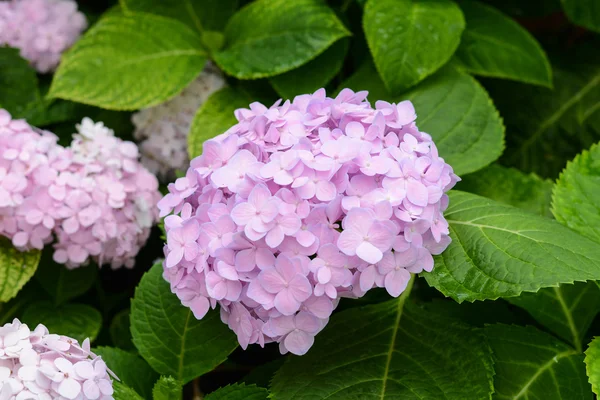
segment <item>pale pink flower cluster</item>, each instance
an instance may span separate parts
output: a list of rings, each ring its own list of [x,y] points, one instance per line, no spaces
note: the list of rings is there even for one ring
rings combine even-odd
[[[29,61],[40,73],[46,73],[54,70],[59,63],[62,53],[73,45],[87,26],[86,18],[82,13],[77,11],[77,3],[72,0],[11,0],[9,1],[0,1],[0,47],[5,45],[19,49],[21,56]]]
[[[34,248],[39,249],[54,241],[54,260],[72,268],[85,264],[91,259],[100,264],[110,264],[114,269],[122,266],[133,267],[134,258],[149,236],[150,229],[158,216],[154,206],[160,197],[157,179],[138,163],[138,151],[136,145],[116,138],[111,130],[86,118],[77,127],[79,133],[74,135],[71,146],[66,148],[58,145],[56,136],[49,132],[38,131],[23,120],[13,120],[8,112],[0,109],[0,234],[11,239],[14,246],[23,251]]]
[[[235,112],[239,123],[217,138],[205,142],[202,155],[193,160],[187,174],[169,185],[169,193],[158,204],[165,223],[167,238],[165,249],[164,276],[182,302],[200,319],[219,302],[222,318],[236,334],[242,347],[255,343],[279,342],[282,353],[305,354],[313,343],[315,335],[323,328],[341,296],[360,297],[373,287],[383,287],[393,296],[399,296],[405,289],[412,273],[433,270],[433,254],[440,254],[449,244],[448,225],[442,213],[448,206],[447,192],[459,179],[439,155],[431,136],[416,129],[414,105],[407,101],[395,104],[377,100],[374,109],[366,100],[367,93],[345,89],[335,98],[328,98],[322,89],[311,95],[303,95],[268,108],[257,102]]]
[[[189,164],[187,139],[193,118],[198,110],[213,93],[224,87],[226,83],[222,75],[216,67],[209,63],[202,72],[199,77],[183,90],[181,94],[165,103],[149,108],[141,110],[132,116],[132,121],[135,125],[134,138],[139,141],[142,165],[162,179],[169,180],[174,179],[176,170],[185,170]]]
[[[90,342],[86,339],[81,345],[74,339],[56,334],[50,334],[47,328],[41,324],[33,331],[16,319],[12,322],[0,327],[0,400],[26,400],[30,399],[41,400],[65,399],[72,400],[112,400],[113,388],[110,376],[111,372],[101,358],[90,351]]]

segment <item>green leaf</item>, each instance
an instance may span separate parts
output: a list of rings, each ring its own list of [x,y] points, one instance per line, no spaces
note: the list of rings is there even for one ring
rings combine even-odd
[[[247,385],[253,384],[262,387],[269,387],[272,379],[274,375],[280,368],[285,360],[285,357],[281,357],[274,360],[261,365],[254,368],[240,380]]]
[[[81,304],[67,304],[57,307],[52,302],[44,301],[31,304],[25,311],[23,315],[23,322],[29,325],[31,329],[35,328],[40,323],[45,325],[51,333],[63,335],[71,337],[81,342],[88,337],[92,343],[95,340],[102,326],[102,317],[99,311],[89,305]]]
[[[490,77],[509,79],[548,87],[552,87],[552,73],[550,65],[545,53],[534,37],[525,29],[514,20],[494,8],[476,1],[464,0],[459,3],[466,21],[466,28],[462,36],[460,45],[455,55],[455,61],[468,72],[479,75]]]
[[[113,318],[109,329],[111,338],[113,345],[119,348],[126,350],[133,350],[136,348],[133,344],[130,329],[130,309],[125,309],[116,314]]]
[[[410,303],[405,303],[408,288],[401,297],[387,302],[349,310],[338,313],[332,317],[328,325],[318,336],[312,349],[303,357],[291,357],[276,374],[271,385],[271,398],[276,400],[299,399],[316,400],[379,399],[446,399],[450,400],[491,399],[493,370],[490,350],[480,332],[466,325],[429,313]]]
[[[593,396],[586,378],[583,362],[583,355],[579,354],[573,349],[550,335],[540,331],[533,327],[522,327],[497,324],[486,326],[484,330],[490,345],[494,353],[494,364],[496,375],[494,379],[494,386],[495,390],[494,399],[504,399],[519,400],[534,399],[553,400],[572,399],[591,400]]]
[[[243,384],[234,384],[219,389],[216,391],[209,394],[205,397],[205,400],[267,400],[269,394],[267,390],[253,385],[247,386]]]
[[[154,0],[121,0],[122,7],[127,15],[133,12],[146,12],[161,16],[173,18],[183,22],[191,28],[200,32],[208,31],[212,30],[217,31],[222,30],[228,20],[238,7],[239,0],[162,0],[158,1]]]
[[[600,337],[595,337],[590,343],[587,350],[585,352],[585,357],[584,361],[586,365],[586,369],[589,382],[592,386],[592,390],[596,395],[600,394]]]
[[[153,400],[181,400],[182,396],[182,386],[180,382],[169,376],[170,377],[161,376],[160,378],[154,387],[152,392],[153,394]]]
[[[460,190],[467,191],[476,194],[544,216],[553,217],[550,208],[553,183],[549,180],[540,178],[534,173],[526,174],[514,168],[509,168],[501,166],[497,164],[493,164],[486,168],[475,173],[466,175],[463,179],[456,187]]]
[[[585,150],[572,161],[568,163],[554,187],[552,201],[552,211],[557,220],[600,244],[600,143],[592,146],[589,151]]]
[[[113,381],[113,386],[114,392],[113,396],[114,400],[145,400],[132,389],[121,383],[117,381]]]
[[[416,122],[420,130],[431,134],[441,155],[453,168],[455,173],[461,175],[476,171],[495,161],[502,153],[504,146],[504,127],[496,109],[486,92],[475,79],[467,74],[455,70],[449,67],[444,69],[399,98],[411,100],[419,117]]]
[[[272,76],[286,72],[298,67],[315,58],[340,38],[351,35],[333,12],[322,0],[258,0],[245,6],[230,19],[225,30],[225,47],[219,52],[214,54],[214,59],[225,72],[241,79],[253,79]]]
[[[94,265],[90,265],[68,270],[64,265],[58,264],[50,259],[45,259],[42,263],[35,275],[35,277],[38,282],[54,300],[56,305],[62,304],[85,293],[91,288],[95,281],[98,273],[98,267]]]
[[[157,263],[143,277],[136,290],[131,309],[131,330],[134,342],[139,352],[158,373],[165,375],[170,375],[185,384],[191,380],[211,370],[225,360],[228,355],[237,347],[236,337],[220,319],[218,311],[209,312],[201,321],[196,320],[190,309],[183,306],[175,294],[171,293],[170,286],[162,277],[162,263]]]
[[[94,348],[94,352],[101,356],[111,370],[117,375],[121,382],[132,388],[144,398],[151,398],[152,390],[154,384],[158,380],[159,376],[141,357],[136,354],[125,351],[117,348],[105,347]]]
[[[487,86],[494,101],[504,119],[507,130],[507,149],[501,163],[516,167],[526,172],[534,172],[543,177],[556,178],[567,162],[583,149],[600,140],[600,132],[595,132],[587,126],[587,122],[600,107],[600,46],[577,47],[577,54],[563,53],[560,62],[553,63],[554,79],[554,90],[535,86],[503,81],[490,82]]]
[[[508,302],[501,300],[491,301],[491,300],[459,304],[453,300],[449,299],[441,299],[435,298],[431,301],[420,304],[421,307],[428,312],[438,314],[443,317],[456,319],[475,327],[482,327],[487,324],[496,323],[505,323],[509,324],[518,322],[518,318],[512,311]]]
[[[451,0],[369,0],[365,7],[363,22],[365,34],[378,71],[390,92],[397,94],[409,88],[435,72],[449,60],[459,45],[461,34],[466,25],[460,8]]]
[[[561,0],[563,8],[567,16],[573,23],[597,32],[600,32],[600,3],[596,0]]]
[[[312,93],[318,89],[327,85],[339,72],[342,67],[349,45],[349,40],[343,39],[335,43],[323,53],[313,60],[297,69],[291,71],[271,78],[270,82],[278,93],[285,99],[292,99],[298,95]]]
[[[20,57],[18,49],[6,47],[0,47],[0,89],[0,108],[4,108],[16,118],[22,117],[28,107],[33,103],[39,101],[40,96],[38,88],[38,82],[35,70],[31,67],[27,61]]]
[[[398,96],[391,96],[386,90],[371,63],[365,63],[342,86],[357,90],[369,90],[369,100],[373,103],[378,100],[397,102],[407,99],[413,101],[418,117],[416,123],[421,131],[431,134],[441,155],[453,168],[455,173],[461,175],[476,171],[491,163],[501,155],[504,147],[504,127],[498,113],[486,92],[474,78],[451,67],[444,68],[408,92]]]
[[[233,113],[237,108],[247,107],[253,101],[243,91],[229,87],[225,87],[212,94],[198,110],[192,122],[188,139],[188,150],[190,158],[194,158],[202,153],[202,146],[205,141],[223,133],[238,122]]]
[[[175,96],[199,74],[206,62],[206,55],[200,44],[201,39],[196,33],[178,21],[148,14],[138,14],[131,16],[110,16],[102,19],[79,40],[71,50],[64,55],[52,83],[49,96],[53,98],[61,98],[114,110],[132,110],[159,104]]]
[[[41,256],[41,252],[37,250],[22,252],[13,247],[11,242],[5,238],[0,238],[0,302],[6,302],[15,297],[24,285],[29,281],[36,271]]]
[[[435,257],[435,267],[431,273],[423,273],[429,284],[459,302],[517,296],[523,292],[535,292],[544,287],[555,287],[562,283],[600,279],[600,246],[553,220],[541,217],[495,201],[464,192],[454,191],[450,193],[450,205],[445,214],[450,226],[451,245],[440,255]]]
[[[564,284],[559,287],[543,289],[536,293],[524,293],[519,297],[507,299],[512,303],[527,310],[537,321],[571,344],[580,352],[582,351],[582,340],[593,320],[600,309],[600,290],[595,282],[589,282],[583,283],[579,282],[572,285]]]

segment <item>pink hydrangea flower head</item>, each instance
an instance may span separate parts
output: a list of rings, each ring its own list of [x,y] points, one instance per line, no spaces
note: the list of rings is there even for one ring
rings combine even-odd
[[[439,155],[431,136],[417,129],[415,109],[409,101],[393,104],[378,101],[374,109],[366,99],[367,93],[346,89],[333,99],[322,90],[268,107],[256,102],[235,112],[238,122],[226,132],[204,144],[204,153],[193,160],[185,176],[170,184],[168,193],[158,204],[161,216],[166,216],[167,243],[165,247],[164,278],[170,282],[172,291],[200,318],[219,303],[222,319],[236,334],[242,346],[279,342],[281,353],[305,354],[313,344],[316,335],[326,324],[340,297],[360,297],[374,287],[385,288],[391,296],[399,296],[406,288],[412,274],[433,269],[433,254],[438,254],[450,244],[448,226],[443,214],[448,204],[447,193],[459,179]]]
[[[87,24],[85,16],[77,10],[77,3],[73,0],[11,0],[0,2],[0,45],[18,48],[22,57],[26,59],[41,73],[51,72],[59,63],[63,52],[72,46],[86,28]]]
[[[48,399],[91,400],[113,400],[113,391],[111,375],[116,378],[108,368],[102,358],[91,353],[88,339],[80,345],[76,339],[49,333],[47,328],[41,324],[33,331],[16,319],[12,322],[0,327],[0,399]]]
[[[21,250],[40,249],[54,240],[54,260],[72,269],[93,260],[100,265],[109,263],[114,269],[123,266],[132,267],[134,258],[149,236],[151,227],[159,218],[154,206],[160,197],[157,179],[138,163],[138,150],[134,144],[117,139],[111,130],[86,118],[81,123],[70,147],[59,146],[55,135],[35,129],[22,120],[13,120],[6,111],[0,109],[0,209],[0,234],[11,239],[14,246]]]
[[[176,170],[185,170],[189,164],[187,148],[187,138],[192,121],[197,111],[213,93],[224,87],[226,83],[222,75],[216,67],[209,63],[202,72],[198,78],[182,91],[179,95],[168,101],[156,106],[141,110],[132,116],[132,121],[135,126],[134,137],[139,143],[142,164],[152,173],[167,181],[173,178]]]

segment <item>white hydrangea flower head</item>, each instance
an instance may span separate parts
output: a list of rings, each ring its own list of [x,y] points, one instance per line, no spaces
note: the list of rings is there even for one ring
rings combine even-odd
[[[173,178],[176,170],[185,170],[189,162],[187,148],[187,138],[192,121],[197,110],[208,98],[212,94],[225,86],[226,82],[218,69],[209,63],[197,79],[190,84],[181,94],[165,103],[149,108],[141,110],[132,116],[132,121],[135,126],[134,137],[138,140],[141,154],[141,163],[154,174],[158,175],[161,180],[169,180]]]

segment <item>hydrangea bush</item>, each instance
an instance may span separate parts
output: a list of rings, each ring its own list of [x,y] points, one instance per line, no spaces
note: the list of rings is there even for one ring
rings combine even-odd
[[[600,237],[600,10],[594,0],[529,1],[477,0],[245,0],[195,1],[163,0],[0,0],[0,400],[96,399],[267,400],[497,399],[591,400],[600,393]]]

